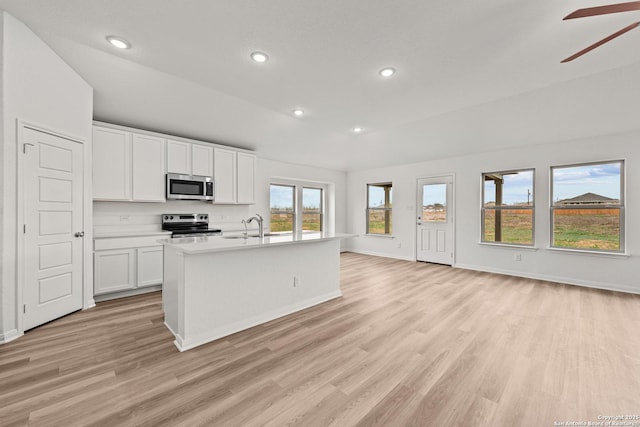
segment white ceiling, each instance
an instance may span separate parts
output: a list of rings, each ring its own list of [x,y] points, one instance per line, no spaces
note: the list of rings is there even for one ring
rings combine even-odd
[[[640,30],[635,30],[570,63],[560,64],[562,59],[640,18],[639,11],[562,22],[562,17],[578,8],[607,4],[599,0],[544,0],[526,1],[500,0],[271,0],[0,0],[0,7],[24,22],[94,87],[94,115],[95,119],[252,149],[263,157],[342,170],[351,170],[413,162],[488,150],[639,130],[638,103],[640,96]],[[132,50],[115,50],[104,40],[106,35],[121,35],[133,44]],[[248,55],[254,50],[267,52],[271,60],[263,65],[252,62]],[[376,73],[386,65],[399,70],[392,79],[382,79]],[[299,106],[308,114],[295,119],[290,111]],[[357,136],[349,130],[357,124],[366,130]]]

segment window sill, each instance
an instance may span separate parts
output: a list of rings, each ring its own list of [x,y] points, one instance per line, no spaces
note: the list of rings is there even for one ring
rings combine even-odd
[[[521,250],[526,250],[537,251],[540,249],[536,247],[528,245],[522,245],[503,243],[478,242],[479,245],[490,247],[507,248],[509,248]]]
[[[384,238],[389,239],[393,239],[394,237],[393,235],[375,234],[366,233],[362,235],[368,237]]]
[[[600,257],[615,258],[629,258],[631,255],[625,252],[616,252],[598,251],[594,251],[577,249],[567,248],[550,247],[546,249],[553,252],[576,254],[581,254]]]

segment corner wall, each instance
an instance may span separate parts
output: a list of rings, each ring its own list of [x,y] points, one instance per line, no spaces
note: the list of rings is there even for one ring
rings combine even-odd
[[[25,25],[8,14],[0,10],[0,18],[2,22],[2,88],[2,108],[0,158],[2,173],[0,180],[0,257],[1,261],[0,280],[0,343],[17,337],[18,317],[16,312],[17,296],[16,246],[17,242],[17,171],[18,155],[17,126],[18,120],[85,141],[85,183],[91,183],[91,124],[93,108],[93,97],[92,88]],[[91,203],[87,205],[84,214],[86,231],[91,229]],[[92,276],[92,264],[85,255],[85,281]],[[85,185],[85,199],[91,200],[91,185]],[[91,231],[84,242],[91,242]]]
[[[347,196],[349,203],[347,223],[349,232],[360,235],[347,243],[347,249],[357,252],[410,260],[415,260],[416,230],[416,178],[454,173],[455,177],[455,266],[459,267],[594,287],[640,293],[640,282],[638,278],[640,242],[640,199],[637,195],[640,188],[640,132],[621,135],[612,135],[569,142],[498,151],[378,169],[350,172],[347,178]],[[549,189],[549,168],[553,166],[624,158],[626,175],[626,240],[628,257],[558,251],[549,249],[550,238]],[[480,245],[481,173],[487,172],[535,167],[535,249]],[[364,236],[366,224],[365,219],[366,183],[393,182],[393,239],[378,237]],[[515,261],[516,252],[522,255],[522,261]]]

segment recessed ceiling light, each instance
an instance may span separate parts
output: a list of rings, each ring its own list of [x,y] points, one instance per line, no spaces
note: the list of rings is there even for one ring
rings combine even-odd
[[[252,52],[250,56],[254,61],[259,63],[263,63],[268,61],[268,57],[265,53],[259,52]]]
[[[357,126],[353,128],[353,132],[356,133],[360,133],[364,130],[362,129],[364,128],[360,127]]]
[[[120,37],[114,36],[107,36],[106,39],[112,45],[117,48],[122,49],[127,49],[131,48],[131,44],[126,40]]]
[[[292,109],[293,114],[298,117],[303,115],[304,114],[304,110],[298,108],[293,110]]]
[[[390,67],[387,67],[380,70],[379,73],[381,76],[386,78],[390,77],[395,74],[396,70],[394,68]]]

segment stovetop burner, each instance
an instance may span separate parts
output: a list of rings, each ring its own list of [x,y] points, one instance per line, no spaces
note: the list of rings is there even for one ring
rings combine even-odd
[[[162,228],[163,230],[172,232],[172,237],[179,237],[199,235],[221,235],[222,231],[219,229],[213,229],[209,228],[209,219],[208,214],[162,214]]]

